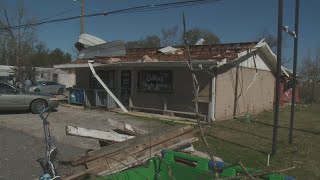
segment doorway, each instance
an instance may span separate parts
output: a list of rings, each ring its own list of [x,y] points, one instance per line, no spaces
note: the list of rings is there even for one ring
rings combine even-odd
[[[129,104],[129,99],[131,95],[131,71],[129,70],[122,70],[121,73],[121,95],[120,93],[121,98],[121,102],[126,106],[130,105]]]

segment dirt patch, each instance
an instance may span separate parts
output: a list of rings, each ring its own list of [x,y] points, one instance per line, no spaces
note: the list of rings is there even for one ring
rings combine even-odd
[[[7,179],[19,180],[20,179],[35,179],[39,177],[43,173],[39,163],[35,160],[45,157],[45,147],[44,140],[27,135],[18,131],[8,129],[0,126],[0,146],[1,144],[0,153],[0,179],[6,180]],[[56,144],[60,154],[59,160],[65,160],[74,158],[80,155],[84,152],[84,149],[62,144]],[[63,174],[68,174],[76,171],[82,168],[82,167],[75,168],[66,166],[59,165],[58,168],[58,173]]]
[[[72,126],[76,126],[95,129],[100,130],[107,130],[112,129],[107,122],[107,118],[124,121],[141,128],[152,131],[156,129],[161,129],[171,125],[163,123],[159,121],[151,120],[147,120],[140,118],[123,115],[107,111],[101,110],[91,110],[93,109],[86,110],[60,106],[57,111],[51,113],[48,119],[50,123],[50,127],[52,134],[56,139],[57,142],[85,149],[94,149],[99,148],[99,142],[95,139],[91,139],[71,136],[67,136],[64,128],[68,125]],[[33,114],[25,112],[20,113],[14,113],[0,114],[0,126],[20,131],[29,135],[39,138],[43,138],[43,131],[42,122],[38,115]]]

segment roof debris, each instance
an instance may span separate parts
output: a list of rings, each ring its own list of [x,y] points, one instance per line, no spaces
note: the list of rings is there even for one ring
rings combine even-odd
[[[146,48],[128,49],[124,50],[127,52],[123,55],[103,56],[98,56],[94,57],[96,62],[103,64],[108,64],[120,62],[124,63],[129,62],[144,62],[173,61],[185,61],[188,55],[187,54],[184,46],[179,46],[173,47],[170,46],[159,49],[160,48]],[[252,48],[257,45],[257,42],[248,42],[244,43],[233,43],[227,44],[205,45],[195,45],[189,47],[190,51],[191,58],[195,61],[200,60],[215,60],[220,61],[225,59],[228,61],[238,58],[238,53],[245,51]],[[72,63],[80,64],[87,63],[88,59],[80,59]]]

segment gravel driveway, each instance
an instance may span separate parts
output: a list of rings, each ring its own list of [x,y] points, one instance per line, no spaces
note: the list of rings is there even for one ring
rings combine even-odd
[[[42,170],[36,160],[44,156],[45,149],[42,122],[38,115],[32,114],[28,112],[12,113],[0,113],[0,179],[34,179],[40,175]],[[65,126],[69,125],[95,129],[102,130],[107,130],[111,128],[107,123],[107,119],[121,120],[147,130],[150,129],[151,131],[158,128],[164,128],[169,125],[153,120],[142,120],[144,119],[119,114],[102,110],[87,110],[61,106],[56,111],[51,113],[48,119],[50,123],[51,134],[53,135],[57,143],[58,148],[63,160],[68,160],[85,153],[87,149],[94,149],[99,148],[99,142],[95,139],[91,139],[66,135],[65,130]],[[64,174],[73,172],[67,169],[68,170],[60,171]]]
[[[71,136],[66,135],[65,131],[65,127],[68,125],[94,129],[101,130],[107,130],[111,128],[107,123],[107,119],[110,118],[115,120],[119,120],[127,122],[131,124],[147,130],[150,128],[150,130],[161,128],[169,125],[159,122],[161,121],[148,120],[144,120],[140,118],[130,116],[122,115],[115,113],[107,111],[101,110],[95,110],[91,109],[87,110],[61,106],[56,111],[51,113],[48,119],[50,123],[51,134],[54,136],[57,142],[85,149],[94,149],[99,148],[98,140],[79,137]],[[5,114],[0,112],[0,126],[11,129],[19,131],[38,138],[43,138],[43,129],[42,122],[38,115],[33,114],[26,112],[20,113],[9,113]]]
[[[44,158],[45,154],[45,147],[44,140],[30,136],[24,133],[10,129],[4,128],[0,126],[0,180],[14,180],[27,179],[31,180],[37,178],[43,173],[39,163],[36,160],[40,158]],[[58,149],[61,156],[58,160],[72,159],[82,154],[86,150],[79,148],[62,144],[57,144]],[[59,165],[57,171],[61,174],[71,174],[83,168],[82,166],[76,168],[68,166]]]

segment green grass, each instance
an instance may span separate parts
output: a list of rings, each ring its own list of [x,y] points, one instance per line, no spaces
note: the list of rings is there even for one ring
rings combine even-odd
[[[249,122],[243,118],[217,122],[213,123],[206,133],[208,141],[215,155],[222,158],[227,162],[236,162],[240,160],[247,166],[267,170],[277,170],[295,166],[295,169],[287,172],[284,174],[295,176],[299,179],[320,179],[320,104],[315,105],[299,106],[296,107],[295,120],[294,140],[294,144],[288,144],[288,140],[290,116],[290,108],[285,108],[281,109],[279,118],[278,141],[277,155],[271,157],[270,164],[267,168],[267,154],[271,153],[273,124],[273,112],[263,112],[255,117]],[[195,145],[196,148],[204,151],[203,143],[199,140]]]

